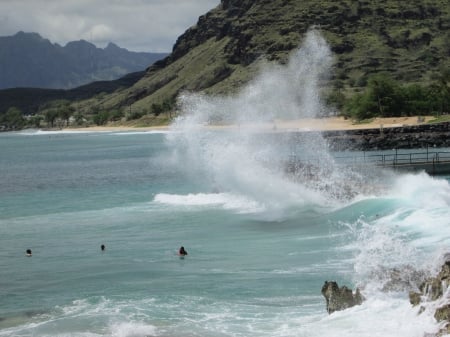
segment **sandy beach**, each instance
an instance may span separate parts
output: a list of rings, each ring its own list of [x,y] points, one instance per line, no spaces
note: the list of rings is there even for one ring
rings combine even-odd
[[[271,123],[257,123],[234,125],[210,125],[204,127],[210,129],[241,129],[262,130],[295,131],[327,131],[365,129],[398,127],[405,126],[411,126],[426,123],[435,117],[430,116],[424,116],[420,121],[418,117],[404,117],[376,118],[369,122],[357,123],[349,119],[345,119],[341,117],[315,118],[307,118],[292,120],[275,120]],[[68,128],[69,130],[80,131],[166,131],[171,128],[168,126],[150,126],[146,127],[124,126],[92,126],[80,128]]]
[[[355,121],[341,117],[317,118],[311,118],[288,121],[276,121],[276,128],[283,129],[295,129],[308,131],[309,130],[320,130],[324,131],[341,130],[371,129],[378,128],[384,128],[408,126],[423,124],[434,118],[431,116],[427,116],[420,119],[417,117],[400,117],[380,118],[376,118],[369,122],[357,123]]]

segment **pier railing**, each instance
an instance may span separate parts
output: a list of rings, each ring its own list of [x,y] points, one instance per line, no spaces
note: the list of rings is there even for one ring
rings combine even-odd
[[[395,150],[395,153],[391,153],[369,154],[365,153],[361,156],[354,156],[350,159],[354,165],[373,165],[388,168],[410,170],[424,170],[431,174],[450,174],[450,151],[435,151],[413,152],[407,152],[403,153],[399,151]],[[346,163],[345,157],[336,156],[336,161],[349,164],[348,160]]]
[[[365,157],[367,161],[383,166],[411,165],[415,164],[432,163],[444,163],[450,162],[450,152],[423,152],[401,153],[397,152],[393,154],[389,154],[369,155]]]
[[[397,170],[414,171],[425,171],[430,174],[450,174],[450,151],[433,151],[409,152],[411,151],[402,152],[399,150],[394,150],[394,153],[380,153],[360,152],[357,154],[334,154],[334,158],[337,164],[348,166],[358,167],[362,169],[367,166],[373,166],[393,169]],[[303,160],[294,155],[290,156],[288,164],[290,169],[294,171],[299,167],[304,167],[307,165],[320,167],[324,158],[316,157]]]

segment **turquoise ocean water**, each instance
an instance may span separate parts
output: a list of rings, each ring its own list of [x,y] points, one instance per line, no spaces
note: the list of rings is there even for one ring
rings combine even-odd
[[[256,156],[248,161],[235,143],[236,135],[210,132],[194,142],[173,131],[166,133],[92,133],[27,131],[0,134],[0,336],[212,336],[422,336],[439,328],[432,316],[432,303],[420,317],[407,299],[408,286],[400,285],[387,293],[380,288],[389,280],[389,269],[403,270],[407,282],[409,269],[432,271],[437,269],[450,244],[450,189],[448,177],[431,177],[424,173],[391,174],[373,183],[373,173],[361,179],[365,184],[347,195],[331,193],[328,184],[321,187],[321,179],[311,184],[300,179],[291,179],[270,167],[265,152],[257,153],[246,137],[246,147]],[[328,315],[320,291],[324,280],[334,280],[352,287],[359,286],[367,300],[360,306]],[[190,255],[181,260],[175,253],[182,244]],[[258,143],[265,151],[269,146],[259,137]],[[25,257],[28,248],[33,250],[33,257]],[[355,177],[351,177],[350,185],[355,186]],[[100,249],[101,243],[107,247],[103,253]]]
[[[321,101],[320,92],[330,74],[333,56],[329,47],[318,31],[311,30],[286,65],[268,66],[237,93],[228,97],[181,93],[177,100],[180,114],[166,133],[136,132],[96,133],[31,131],[0,134],[0,336],[85,337],[111,336],[116,337],[320,337],[328,336],[373,337],[421,337],[440,328],[432,316],[438,303],[426,303],[421,314],[409,304],[408,291],[415,286],[417,274],[437,272],[450,246],[450,177],[431,177],[424,173],[404,174],[382,171],[374,167],[342,165],[328,149],[326,141],[316,133],[276,133],[277,121],[328,115],[334,112]],[[366,300],[362,305],[328,315],[320,291],[325,280],[335,280],[341,285],[360,288]],[[204,124],[235,124],[235,129],[205,129]],[[180,245],[190,254],[182,260],[176,255]],[[33,257],[26,257],[25,249],[32,249]]]

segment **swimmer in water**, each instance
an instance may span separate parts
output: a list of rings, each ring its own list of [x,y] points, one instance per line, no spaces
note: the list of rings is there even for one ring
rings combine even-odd
[[[178,255],[183,256],[184,258],[184,256],[188,255],[187,251],[185,250],[183,246],[181,246],[179,250]]]

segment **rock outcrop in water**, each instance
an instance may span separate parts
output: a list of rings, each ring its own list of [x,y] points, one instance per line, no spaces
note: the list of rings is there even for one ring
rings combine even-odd
[[[345,286],[339,287],[336,281],[325,281],[321,291],[326,300],[327,313],[331,314],[335,311],[343,310],[362,303],[364,299],[357,287],[355,293],[350,289]]]
[[[446,322],[438,333],[428,336],[440,336],[450,334],[450,302],[446,295],[450,282],[450,255],[446,255],[446,261],[439,272],[435,277],[431,277],[425,280],[419,287],[420,292],[410,292],[409,295],[410,303],[414,306],[416,306],[430,302],[436,301],[439,305],[435,311],[434,318],[439,322],[447,321]],[[420,315],[426,308],[422,305],[419,310]]]
[[[418,315],[431,308],[434,310],[434,317],[441,327],[439,331],[435,333],[426,333],[423,337],[439,337],[450,334],[450,253],[445,255],[445,262],[440,271],[436,276],[427,278],[418,286],[419,292],[414,291],[410,291],[409,296],[410,303],[414,306],[419,306]],[[365,300],[357,287],[355,293],[345,286],[339,287],[336,281],[325,281],[321,291],[326,300],[327,312],[330,314],[336,311],[343,310],[362,303]],[[406,267],[408,283],[405,283],[404,277],[400,275],[402,271],[395,269],[392,272],[392,280],[393,284],[399,285],[402,290],[404,285],[410,288],[412,279],[419,280],[423,277],[423,273]],[[383,290],[398,290],[397,286]],[[413,275],[413,279],[409,278]]]

